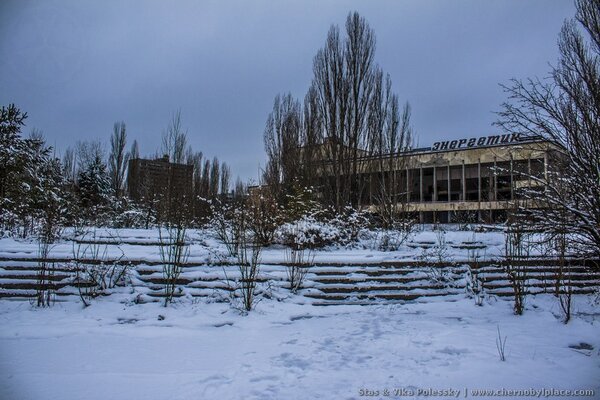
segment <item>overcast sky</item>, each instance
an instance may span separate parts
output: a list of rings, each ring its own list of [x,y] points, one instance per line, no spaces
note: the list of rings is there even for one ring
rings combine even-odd
[[[376,61],[390,74],[401,101],[409,101],[413,110],[413,125],[421,147],[440,139],[486,135],[498,130],[491,125],[504,96],[498,84],[515,77],[547,76],[550,64],[557,59],[556,39],[564,19],[574,16],[574,5],[569,0],[459,1],[187,1],[1,1],[0,6],[0,104],[14,103],[29,114],[25,134],[37,127],[60,153],[78,140],[108,140],[115,120],[127,123],[129,140],[138,139],[142,155],[151,155],[160,147],[160,136],[174,111],[181,109],[183,125],[194,149],[228,162],[237,176],[257,179],[259,165],[264,165],[262,134],[275,94],[288,91],[302,99],[312,78],[312,58],[324,42],[331,23],[342,26],[349,11],[356,10],[365,17],[377,35]]]

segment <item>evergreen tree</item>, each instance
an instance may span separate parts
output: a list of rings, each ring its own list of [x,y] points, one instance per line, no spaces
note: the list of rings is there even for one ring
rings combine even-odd
[[[25,143],[20,136],[20,132],[26,118],[27,114],[20,111],[13,103],[8,106],[0,108],[0,222],[4,228],[11,228],[14,223],[16,215],[14,213],[19,206],[16,194],[20,189],[20,181],[19,177],[26,163],[25,155]]]
[[[59,160],[51,156],[52,149],[47,146],[40,132],[34,130],[30,138],[24,139],[19,135],[27,115],[11,104],[0,109],[0,227],[13,231],[20,229],[23,236],[33,233],[38,227],[49,240],[53,240],[55,233],[62,221],[65,211],[65,198],[64,181],[61,164]]]
[[[79,205],[81,208],[82,215],[89,223],[101,224],[103,218],[109,210],[111,202],[111,183],[110,178],[107,172],[107,168],[101,158],[97,155],[91,161],[78,175],[78,191]]]

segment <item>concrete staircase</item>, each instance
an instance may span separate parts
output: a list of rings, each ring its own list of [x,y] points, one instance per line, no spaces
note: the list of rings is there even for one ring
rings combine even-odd
[[[349,267],[314,267],[310,279],[313,284],[305,296],[315,299],[315,304],[321,305],[338,304],[363,304],[412,301],[433,298],[441,298],[448,300],[465,297],[466,293],[466,274],[470,267],[474,275],[481,281],[485,294],[502,297],[512,296],[513,292],[511,283],[508,279],[503,265],[490,263],[482,266],[464,264],[428,267],[414,264],[406,266],[392,264],[375,266]],[[563,282],[569,282],[573,293],[593,293],[600,285],[600,271],[593,268],[585,262],[574,261],[563,270]],[[551,265],[526,265],[521,267],[526,277],[526,286],[528,294],[554,293],[560,269]],[[540,260],[538,264],[551,264]]]
[[[309,269],[301,294],[307,303],[317,305],[394,303],[407,301],[452,300],[466,297],[466,275],[469,270],[480,280],[487,295],[503,297],[512,296],[512,288],[502,265],[498,263],[438,265],[430,266],[414,262],[405,262],[374,265],[317,265]],[[76,282],[74,268],[65,260],[55,260],[52,273],[42,286],[38,281],[38,263],[33,260],[0,260],[0,299],[30,299],[35,297],[37,288],[53,289],[57,301],[76,300],[79,294],[78,287],[90,286],[88,282]],[[177,282],[178,288],[175,296],[207,297],[225,301],[234,290],[239,273],[234,265],[213,266],[188,264],[183,267],[183,271]],[[129,263],[128,285],[139,302],[160,301],[164,296],[164,281],[161,265],[138,262]],[[554,293],[559,272],[553,260],[526,260],[520,268],[525,274],[528,293]],[[582,260],[571,260],[563,271],[563,280],[570,283],[573,293],[591,293],[600,286],[600,271],[593,262]],[[286,278],[286,265],[262,265],[257,286],[259,293],[266,296],[285,296],[289,294]]]

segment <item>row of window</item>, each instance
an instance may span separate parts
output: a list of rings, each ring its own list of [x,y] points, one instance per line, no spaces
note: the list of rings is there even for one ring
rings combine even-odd
[[[430,167],[391,172],[364,174],[361,179],[363,189],[361,197],[363,203],[373,203],[381,187],[385,186],[387,192],[392,193],[399,202],[404,202],[408,197],[409,202],[483,201],[506,200],[523,197],[519,190],[530,185],[518,185],[514,182],[532,180],[532,177],[543,178],[544,172],[544,159],[533,159],[508,162],[487,163],[459,166]]]

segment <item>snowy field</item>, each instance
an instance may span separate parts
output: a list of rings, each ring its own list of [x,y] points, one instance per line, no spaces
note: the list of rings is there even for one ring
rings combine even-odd
[[[146,283],[113,289],[110,296],[97,298],[86,309],[75,295],[42,310],[26,301],[0,300],[0,400],[91,399],[163,400],[170,399],[312,399],[417,398],[571,398],[564,390],[593,390],[595,394],[579,398],[600,398],[600,306],[593,304],[594,296],[575,295],[572,320],[565,326],[557,299],[551,295],[528,296],[524,316],[514,316],[510,297],[502,299],[490,295],[480,308],[459,289],[455,295],[394,304],[315,306],[306,295],[312,287],[294,296],[283,285],[284,246],[274,245],[263,251],[261,270],[274,285],[272,296],[262,296],[255,310],[245,315],[220,296],[197,297],[183,296],[166,308],[159,303],[135,304],[136,292],[152,284]],[[315,251],[315,270],[347,271],[355,281],[340,285],[361,286],[356,271],[376,268],[384,262],[435,260],[435,247],[445,261],[492,260],[503,256],[505,235],[499,231],[461,231],[446,227],[446,231],[417,230],[392,251],[381,251],[382,237],[376,232],[368,232],[350,245],[329,247]],[[91,237],[74,236],[69,230],[52,248],[49,256],[64,264],[91,240],[99,243],[105,258],[139,261],[138,269],[151,273],[133,279],[160,277],[160,238],[157,230],[96,230]],[[182,277],[192,279],[226,269],[216,263],[236,263],[213,233],[205,230],[189,230],[188,237],[190,256]],[[34,265],[39,245],[32,239],[0,238],[0,279],[14,283]],[[547,248],[532,245],[530,254],[535,257],[552,257]],[[505,344],[506,361],[501,361],[497,347],[498,329]],[[364,275],[364,285],[374,285],[371,275]],[[499,391],[481,394],[477,390]]]
[[[575,318],[567,325],[562,324],[557,300],[551,294],[528,298],[526,313],[522,317],[513,316],[510,300],[493,300],[478,308],[470,299],[397,305],[316,307],[296,304],[293,297],[285,301],[266,300],[259,303],[256,310],[244,316],[227,304],[183,301],[166,308],[156,304],[133,305],[125,292],[98,300],[88,309],[76,302],[59,303],[48,309],[37,309],[23,301],[0,301],[0,399],[145,399],[349,399],[372,398],[445,398],[418,394],[420,390],[457,390],[460,397],[476,398],[472,390],[595,390],[595,395],[581,398],[600,398],[600,314],[588,296],[575,296]],[[496,344],[498,326],[506,342],[506,362],[500,362]],[[521,394],[510,398],[533,398]],[[568,398],[563,394],[551,398]],[[486,394],[477,398],[493,398]]]

